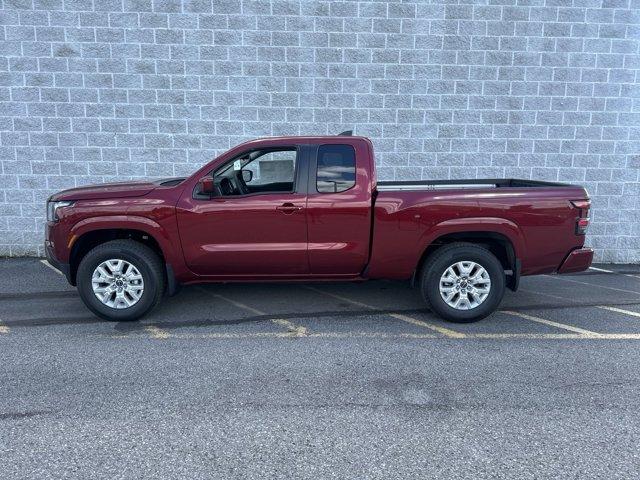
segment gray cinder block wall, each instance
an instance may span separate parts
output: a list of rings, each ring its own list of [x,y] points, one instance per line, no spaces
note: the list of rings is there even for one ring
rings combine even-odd
[[[385,179],[421,179],[476,177],[520,177],[586,184],[593,198],[592,225],[588,240],[600,261],[639,262],[640,186],[640,91],[639,78],[640,0],[305,1],[151,0],[2,0],[0,70],[0,255],[42,254],[44,202],[56,190],[91,183],[135,178],[185,175],[234,144],[253,136],[334,133],[349,129],[374,139],[380,176]]]

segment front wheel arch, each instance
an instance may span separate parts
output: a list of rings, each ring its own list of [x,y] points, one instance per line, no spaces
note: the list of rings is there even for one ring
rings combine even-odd
[[[166,263],[166,259],[163,251],[157,239],[146,231],[132,228],[102,228],[85,232],[76,239],[72,247],[69,258],[71,284],[76,286],[77,280],[77,270],[80,263],[86,254],[94,248],[109,241],[129,239],[133,240],[150,248],[157,254],[164,263]]]

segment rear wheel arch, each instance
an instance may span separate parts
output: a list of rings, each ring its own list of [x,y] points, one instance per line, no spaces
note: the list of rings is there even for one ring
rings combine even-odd
[[[510,279],[507,282],[507,286],[512,289],[517,288],[517,278],[519,275],[519,261],[516,248],[513,241],[509,237],[502,233],[489,230],[455,232],[444,234],[436,238],[425,247],[415,269],[412,283],[421,276],[422,271],[429,260],[438,250],[445,246],[457,243],[466,243],[482,247],[491,252],[500,262],[505,270],[511,271]]]

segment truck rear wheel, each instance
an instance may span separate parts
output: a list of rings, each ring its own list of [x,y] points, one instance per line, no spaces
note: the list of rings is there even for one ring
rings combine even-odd
[[[505,289],[505,277],[504,270],[499,260],[488,250],[479,246],[467,243],[456,243],[439,248],[428,258],[422,271],[421,282],[421,289],[424,300],[436,314],[449,321],[460,323],[477,321],[493,313],[498,307],[503,297]]]
[[[130,321],[138,319],[150,311],[160,300],[164,287],[164,278],[162,261],[152,249],[134,240],[123,239],[110,241],[95,247],[83,257],[77,271],[77,288],[84,303],[93,313],[102,318],[114,321]]]

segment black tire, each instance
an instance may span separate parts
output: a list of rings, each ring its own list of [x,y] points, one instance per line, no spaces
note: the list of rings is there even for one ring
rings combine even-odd
[[[152,249],[134,240],[123,239],[110,241],[93,248],[84,256],[79,265],[76,276],[78,292],[86,306],[99,317],[111,321],[132,321],[140,318],[151,310],[159,301],[164,290],[165,283],[162,260]],[[123,259],[136,267],[142,276],[144,283],[144,290],[137,303],[127,308],[119,309],[113,308],[103,304],[94,294],[92,284],[92,275],[98,265],[108,259]]]
[[[458,323],[467,323],[477,321],[493,313],[498,307],[503,297],[505,289],[505,276],[504,269],[500,262],[489,250],[473,244],[460,242],[441,247],[428,257],[422,270],[420,286],[423,298],[431,310],[445,320]],[[483,267],[489,275],[491,283],[490,291],[484,301],[474,308],[466,310],[459,310],[447,304],[440,294],[440,278],[449,267],[459,261],[472,261]]]

